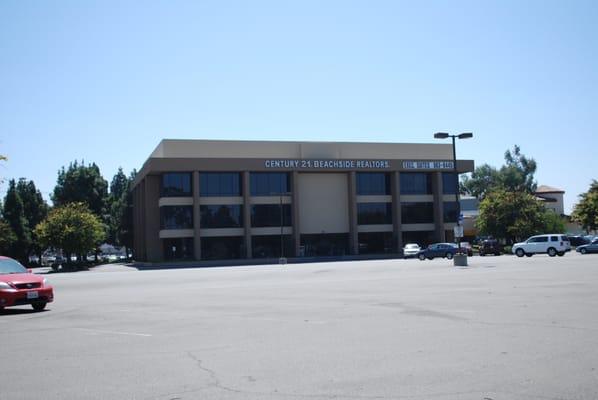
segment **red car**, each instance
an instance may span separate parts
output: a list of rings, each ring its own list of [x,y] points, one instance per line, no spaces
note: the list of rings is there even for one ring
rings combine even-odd
[[[7,257],[0,256],[0,311],[5,307],[25,305],[31,305],[35,311],[39,311],[43,310],[49,302],[53,302],[53,288],[47,282],[45,278],[32,273],[15,260]]]

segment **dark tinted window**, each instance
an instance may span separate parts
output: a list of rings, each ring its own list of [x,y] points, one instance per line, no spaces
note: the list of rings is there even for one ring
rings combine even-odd
[[[358,233],[358,238],[359,254],[376,254],[389,253],[393,251],[393,246],[392,239],[393,235],[392,232],[370,232],[368,233]]]
[[[245,256],[244,237],[202,237],[201,242],[201,257],[206,260],[225,259],[233,259],[244,258]]]
[[[446,222],[453,223],[457,221],[457,203],[455,202],[444,202],[443,205],[444,222]]]
[[[551,236],[550,239],[550,241],[555,241],[553,242],[559,241],[559,237],[557,236]]]
[[[402,224],[434,223],[433,207],[433,203],[427,202],[407,202],[405,203],[401,203],[401,220]]]
[[[281,239],[280,235],[270,235],[266,236],[252,236],[252,258],[272,258],[281,256]],[[283,235],[282,239],[283,251],[282,255],[286,257],[293,256],[294,254],[294,243],[291,235]]]
[[[374,173],[358,172],[356,175],[356,189],[357,195],[390,195],[390,175],[385,173]]]
[[[289,175],[288,173],[250,173],[250,184],[251,190],[250,192],[252,196],[267,196],[290,192]]]
[[[166,173],[162,175],[161,190],[161,197],[171,197],[192,196],[191,177],[191,173]]]
[[[212,197],[216,196],[220,197],[231,196],[241,196],[242,191],[240,173],[220,173],[204,172],[200,174],[200,196]]]
[[[359,203],[357,206],[357,220],[359,225],[382,224],[392,224],[392,203]]]
[[[161,229],[189,229],[193,228],[193,206],[164,206],[160,207]]]
[[[419,244],[422,248],[426,247],[435,240],[435,231],[403,231],[402,233],[403,243],[415,243]]]
[[[281,209],[279,204],[260,204],[258,205],[252,205],[251,210],[251,223],[252,227],[277,227],[281,226]],[[283,226],[291,226],[291,206],[288,204],[283,204],[282,208]]]
[[[443,193],[446,194],[455,194],[456,186],[456,175],[452,172],[443,172],[442,174],[443,186]]]
[[[242,207],[241,205],[201,205],[200,208],[201,216],[201,220],[200,224],[201,228],[234,228],[243,226]]]
[[[400,184],[401,194],[432,194],[432,184],[430,174],[426,173],[410,173],[404,172],[400,174]]]
[[[193,238],[173,238],[171,239],[164,239],[163,244],[164,256],[165,260],[190,260],[194,259],[194,251]]]

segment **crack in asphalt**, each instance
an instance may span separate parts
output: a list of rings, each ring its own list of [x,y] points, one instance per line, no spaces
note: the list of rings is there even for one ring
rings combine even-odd
[[[388,395],[358,395],[336,394],[308,394],[290,393],[280,392],[276,390],[269,392],[245,390],[236,389],[222,384],[215,370],[206,367],[203,360],[188,351],[187,357],[193,360],[199,370],[208,375],[209,380],[208,384],[196,389],[169,393],[151,397],[151,399],[178,400],[182,400],[182,395],[201,392],[211,388],[217,389],[241,395],[264,396],[275,398],[321,399],[328,399],[332,400],[337,399],[374,400],[399,400],[441,398],[449,396],[478,395],[483,399],[494,399],[489,396],[506,395],[521,395],[517,393],[503,391],[497,392],[483,392],[478,390],[457,392],[431,393],[433,394],[386,396]],[[524,397],[542,400],[567,400],[563,397],[553,397],[526,393]]]

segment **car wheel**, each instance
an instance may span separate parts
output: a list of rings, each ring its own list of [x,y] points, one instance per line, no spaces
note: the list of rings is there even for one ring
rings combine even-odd
[[[524,250],[520,248],[516,250],[516,255],[519,257],[523,257],[525,254]]]
[[[450,260],[451,259],[453,258],[453,254],[451,252],[447,252],[445,256],[446,258]]]
[[[587,253],[587,249],[586,248],[582,248],[581,250],[580,248],[580,252],[581,254],[585,254]]]
[[[36,303],[32,304],[32,308],[36,311],[40,311],[44,310],[47,304],[46,302],[38,302],[40,303]]]
[[[419,260],[424,261],[426,257],[425,256],[424,254],[421,254],[418,256]]]
[[[565,252],[564,252],[560,251],[562,252],[557,252],[557,254],[560,258],[561,257],[565,255]]]
[[[547,250],[547,254],[551,257],[553,257],[557,255],[557,253],[556,249],[555,249],[551,247]]]

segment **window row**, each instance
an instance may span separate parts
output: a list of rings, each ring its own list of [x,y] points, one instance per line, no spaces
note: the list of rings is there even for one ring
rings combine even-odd
[[[239,228],[244,226],[243,219],[243,207],[240,205],[202,205],[200,208],[200,224],[201,228],[211,229],[218,228]],[[260,204],[251,206],[251,227],[281,227],[281,220],[283,226],[292,226],[291,207],[289,204],[278,205],[274,204]],[[193,206],[162,206],[160,210],[161,229],[193,229]]]
[[[235,172],[208,172],[204,173],[200,173],[200,196],[209,197],[232,197],[241,196],[243,192],[242,178],[241,173]],[[290,182],[288,173],[251,172],[250,175],[250,192],[252,196],[267,196],[285,194],[290,192]],[[192,196],[192,173],[186,172],[182,173],[166,173],[162,175],[161,192],[161,197],[179,197],[183,196],[188,197]]]
[[[239,228],[244,226],[242,205],[200,205],[200,223],[202,228]],[[281,227],[281,220],[283,226],[292,226],[292,210],[290,204],[283,204],[281,208],[280,204],[260,204],[251,206],[251,227]],[[369,225],[392,224],[392,203],[357,203],[357,225]],[[161,229],[193,229],[193,206],[162,206],[160,210]],[[402,202],[401,207],[401,224],[417,224],[434,223],[434,217],[433,202]],[[458,208],[456,202],[444,202],[443,207],[443,217],[445,223],[453,223],[457,221]]]
[[[235,172],[201,172],[200,177],[200,196],[213,197],[219,197],[242,196],[243,190],[241,173]],[[291,189],[289,173],[279,172],[250,172],[250,195],[255,196],[270,196],[290,193]],[[381,173],[360,172],[356,173],[356,195],[391,195],[390,173]],[[192,196],[192,174],[188,172],[181,173],[166,173],[162,174],[161,191],[161,197],[167,197]],[[415,195],[421,195],[432,194],[432,173],[402,172],[400,176],[400,194]],[[442,173],[443,187],[443,194],[454,194],[456,189],[456,174],[452,173]]]

